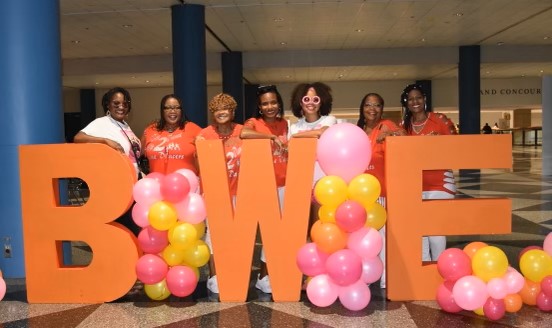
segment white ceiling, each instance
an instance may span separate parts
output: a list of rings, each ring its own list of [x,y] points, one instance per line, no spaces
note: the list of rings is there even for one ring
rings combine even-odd
[[[205,23],[229,49],[243,53],[244,78],[250,83],[291,83],[311,81],[390,80],[444,79],[457,77],[458,47],[464,45],[481,45],[481,78],[497,78],[538,77],[552,72],[552,0],[352,0],[348,1],[314,0],[207,0],[183,2],[205,5]],[[86,88],[120,86],[131,87],[172,86],[171,6],[181,2],[169,0],[61,0],[61,37],[63,64],[63,83],[65,87]],[[220,53],[228,50],[206,30],[207,62],[207,80],[210,85],[221,84]]]

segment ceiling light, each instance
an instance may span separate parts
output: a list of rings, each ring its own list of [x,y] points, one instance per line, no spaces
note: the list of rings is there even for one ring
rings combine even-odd
[[[130,24],[123,24],[122,27],[127,28],[131,28],[134,26]]]
[[[287,45],[287,42],[281,41],[283,42],[280,42],[281,45]]]
[[[360,32],[358,33],[363,32],[364,32],[364,29],[355,29],[355,32]]]
[[[521,77],[525,77],[525,74],[522,74]]]
[[[544,70],[540,70],[540,73],[544,73]]]
[[[546,36],[542,39],[547,40],[551,37],[547,36]]]
[[[463,13],[462,12],[458,12],[454,14],[455,16],[459,17],[463,16]]]
[[[76,44],[78,44],[82,41],[78,40],[72,40],[71,43]]]
[[[149,83],[150,81],[149,80],[145,80],[145,83]]]
[[[497,41],[497,46],[501,46],[505,44],[504,42],[500,41],[498,43]]]
[[[419,40],[422,42],[426,42],[426,40],[427,39],[423,38]]]
[[[280,22],[284,21],[284,19],[280,17],[276,18],[274,18],[273,21],[276,22]]]

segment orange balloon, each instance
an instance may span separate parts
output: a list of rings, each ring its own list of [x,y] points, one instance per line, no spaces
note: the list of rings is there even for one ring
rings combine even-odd
[[[311,231],[311,238],[312,240],[320,250],[328,254],[330,254],[338,250],[345,248],[348,239],[347,233],[340,229],[336,224],[327,222],[323,222],[319,220],[312,225]]]
[[[471,258],[469,259],[473,258],[473,256],[480,248],[488,246],[489,245],[483,242],[476,241],[470,243],[463,248],[463,251]]]
[[[318,215],[319,219],[323,222],[328,222],[335,223],[335,217],[336,207],[328,205],[323,205],[319,208],[318,212]]]
[[[524,286],[522,288],[519,293],[523,302],[524,303],[528,305],[536,305],[536,300],[538,295],[541,290],[541,288],[540,283],[534,282],[529,279],[528,280],[526,277]]]
[[[523,304],[522,297],[518,294],[510,294],[506,296],[505,296],[504,300],[505,308],[506,312],[513,313],[514,313],[520,310]]]

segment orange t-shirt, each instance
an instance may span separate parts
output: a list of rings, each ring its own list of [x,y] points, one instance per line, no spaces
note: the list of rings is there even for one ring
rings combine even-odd
[[[198,135],[208,140],[222,139],[223,143],[227,166],[228,180],[231,197],[237,195],[237,189],[239,170],[242,141],[240,136],[243,125],[238,124],[234,124],[233,130],[231,134],[227,136],[220,136],[217,132],[215,127],[211,125],[203,129]]]
[[[410,136],[433,135],[448,135],[457,134],[456,127],[452,121],[443,114],[429,111],[426,123],[418,133],[413,130],[407,132]],[[423,172],[423,191],[442,191],[454,194],[456,192],[446,188],[446,185],[454,183],[452,174],[451,170],[428,170]]]
[[[377,178],[381,186],[381,190],[380,197],[386,197],[385,172],[385,141],[378,143],[376,138],[382,133],[395,132],[401,130],[399,126],[393,122],[389,120],[381,120],[379,124],[370,132],[369,137],[371,143],[371,147],[372,153],[370,164],[365,172],[370,174]]]
[[[284,145],[287,145],[288,141],[287,137],[288,131],[288,125],[286,120],[277,118],[275,122],[267,122],[261,118],[249,118],[243,125],[256,131],[271,134],[277,136]],[[272,152],[276,182],[278,187],[282,187],[285,186],[285,180],[288,155],[286,151],[281,150],[274,144],[272,144]]]
[[[150,171],[168,174],[182,168],[191,169],[197,176],[198,172],[195,163],[195,154],[196,150],[194,142],[196,137],[202,129],[193,122],[186,122],[183,129],[177,129],[171,133],[165,130],[158,131],[155,124],[149,125],[144,132],[144,137],[145,143],[143,146],[150,165]]]

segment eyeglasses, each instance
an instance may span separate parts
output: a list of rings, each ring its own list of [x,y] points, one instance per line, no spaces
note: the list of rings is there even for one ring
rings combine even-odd
[[[259,86],[257,89],[257,94],[258,96],[265,93],[272,92],[277,92],[277,89],[275,85],[267,85],[263,86]]]
[[[316,96],[311,97],[307,96],[304,96],[302,99],[302,103],[306,105],[311,103],[317,105],[315,104],[319,104],[321,100],[320,97]]]
[[[365,102],[364,107],[371,108],[376,108],[380,109],[383,108],[383,105],[378,103],[366,103]]]
[[[163,109],[167,112],[172,110],[173,111],[180,111],[182,109],[181,106],[164,106]]]
[[[130,104],[130,101],[118,102],[120,101],[112,101],[111,103],[113,107],[117,108],[121,107],[124,108],[128,108]]]

